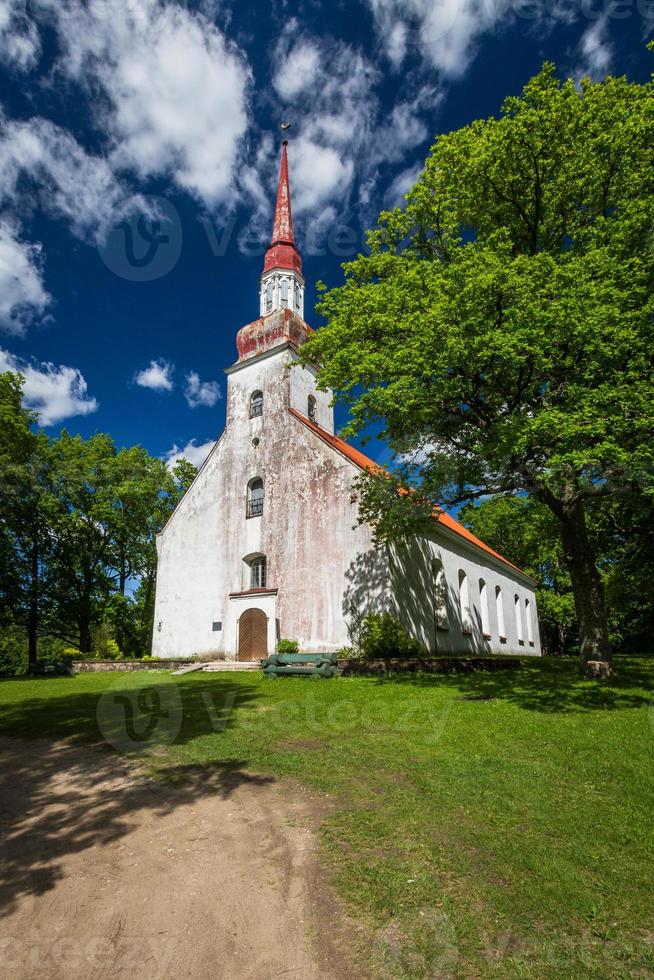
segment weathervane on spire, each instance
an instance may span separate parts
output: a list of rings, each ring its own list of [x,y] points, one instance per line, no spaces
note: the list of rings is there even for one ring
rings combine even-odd
[[[282,141],[283,145],[287,145],[288,141],[286,135],[287,131],[291,128],[291,122],[282,122],[280,126],[283,133],[283,139]]]

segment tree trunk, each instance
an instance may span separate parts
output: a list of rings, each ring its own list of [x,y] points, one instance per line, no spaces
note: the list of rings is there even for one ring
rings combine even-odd
[[[608,634],[603,585],[596,563],[594,550],[588,535],[583,501],[578,498],[571,502],[564,502],[560,515],[562,544],[567,567],[570,575],[580,638],[581,669],[587,674],[590,661],[611,663],[612,657]]]
[[[27,631],[28,635],[28,671],[32,672],[38,657],[38,631],[39,571],[38,548],[33,545],[30,558],[30,590]]]
[[[116,625],[116,634],[115,639],[120,650],[124,651],[125,640],[124,617],[124,607],[121,605]],[[119,573],[119,593],[124,599],[125,595],[127,577],[126,564],[123,550],[121,549]]]
[[[92,644],[90,621],[87,616],[81,616],[78,623],[79,629],[79,648],[81,653],[90,653]]]

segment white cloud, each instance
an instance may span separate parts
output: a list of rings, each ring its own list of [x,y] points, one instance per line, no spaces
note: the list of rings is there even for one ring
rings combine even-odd
[[[605,13],[586,29],[581,38],[578,48],[580,62],[574,73],[575,78],[579,81],[584,77],[589,77],[595,81],[603,79],[611,69],[613,57],[613,48],[609,41],[608,34],[608,15]]]
[[[423,169],[423,164],[418,163],[400,172],[392,181],[387,190],[385,196],[388,208],[402,206],[404,197],[407,193],[415,184]]]
[[[36,63],[41,49],[40,40],[37,28],[33,21],[28,17],[26,0],[0,0],[0,59],[15,68],[22,71],[28,70]]]
[[[515,7],[510,0],[368,0],[380,42],[393,66],[399,69],[411,45],[426,62],[446,76],[454,78],[463,75],[474,57],[477,41],[486,32],[507,21]]]
[[[200,467],[215,444],[213,439],[202,444],[198,444],[196,439],[191,439],[183,448],[179,448],[175,443],[172,448],[164,454],[164,458],[171,470],[180,459],[185,459],[196,467]]]
[[[339,197],[350,185],[354,175],[354,164],[352,160],[344,159],[334,147],[323,145],[309,138],[303,137],[293,143],[293,205],[296,212],[312,211],[334,197]]]
[[[15,228],[5,221],[0,221],[0,329],[14,335],[22,335],[31,321],[42,315],[50,301],[50,297],[45,289],[42,279],[39,257],[40,247],[19,240]]]
[[[139,386],[157,391],[171,391],[174,386],[172,377],[174,370],[174,365],[162,359],[153,359],[150,363],[148,367],[136,373],[134,377],[134,382]]]
[[[40,0],[47,7],[58,30],[64,53],[58,67],[93,92],[100,88],[103,94],[95,103],[96,115],[113,145],[111,160],[115,168],[135,171],[140,178],[166,175],[209,206],[228,200],[234,188],[233,174],[239,146],[247,125],[247,99],[250,73],[242,54],[203,13],[159,0],[92,0],[62,4],[60,0]]]
[[[193,408],[200,406],[213,407],[221,396],[220,384],[216,381],[201,381],[198,374],[192,371],[186,375],[186,386],[184,392],[185,399],[190,407]]]
[[[101,239],[109,226],[115,224],[125,214],[125,191],[114,175],[107,161],[101,157],[88,154],[69,132],[45,119],[38,117],[25,121],[10,120],[0,114],[0,199],[18,213],[30,212],[36,199],[46,212],[67,218],[75,235],[94,240]],[[141,199],[132,197],[129,207],[133,206]]]
[[[319,71],[320,59],[320,52],[315,43],[307,40],[301,40],[291,51],[287,57],[283,59],[273,79],[273,83],[279,95],[286,100],[291,100],[299,94],[312,86]]]
[[[0,372],[10,371],[24,375],[24,402],[25,407],[38,412],[40,424],[44,426],[50,426],[74,416],[88,414],[97,410],[98,406],[96,399],[88,395],[86,381],[79,370],[62,365],[57,366],[47,362],[39,365],[16,357],[7,351],[0,349]]]

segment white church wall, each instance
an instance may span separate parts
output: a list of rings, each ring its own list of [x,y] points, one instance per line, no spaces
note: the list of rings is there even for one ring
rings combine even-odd
[[[290,370],[289,400],[290,406],[304,415],[308,415],[308,401],[310,396],[315,397],[315,421],[323,429],[330,434],[334,435],[334,412],[331,403],[332,397],[330,392],[318,391],[316,387],[316,371],[310,367],[302,368],[297,367]],[[297,360],[296,356],[292,354],[292,360]]]
[[[159,657],[171,658],[223,652],[223,631],[213,631],[213,624],[224,621],[225,605],[216,589],[220,576],[221,541],[224,531],[220,502],[213,491],[221,463],[222,443],[218,443],[161,535],[157,539],[158,562],[152,654]]]
[[[394,611],[409,631],[419,639],[425,649],[435,653],[471,653],[541,655],[535,595],[530,580],[507,566],[436,525],[433,537],[416,539],[409,544],[394,545],[391,550],[390,572]],[[439,609],[436,575],[440,565],[443,569],[446,584],[445,609]],[[496,597],[496,589],[500,590],[505,630],[500,629]],[[514,601],[517,594],[522,623],[522,638],[518,632]],[[461,607],[461,578],[464,574],[468,610]],[[482,611],[481,582],[486,584],[486,616]],[[528,607],[532,626],[530,644],[526,618]]]

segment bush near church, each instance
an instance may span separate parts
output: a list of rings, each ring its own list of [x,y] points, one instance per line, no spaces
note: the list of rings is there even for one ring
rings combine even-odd
[[[277,647],[277,653],[282,654],[297,654],[299,651],[299,641],[293,640],[286,638],[278,640]]]
[[[410,658],[424,656],[424,651],[419,642],[408,633],[397,619],[387,612],[382,614],[370,614],[364,618],[361,634],[361,654],[364,659],[379,659],[395,657]]]

